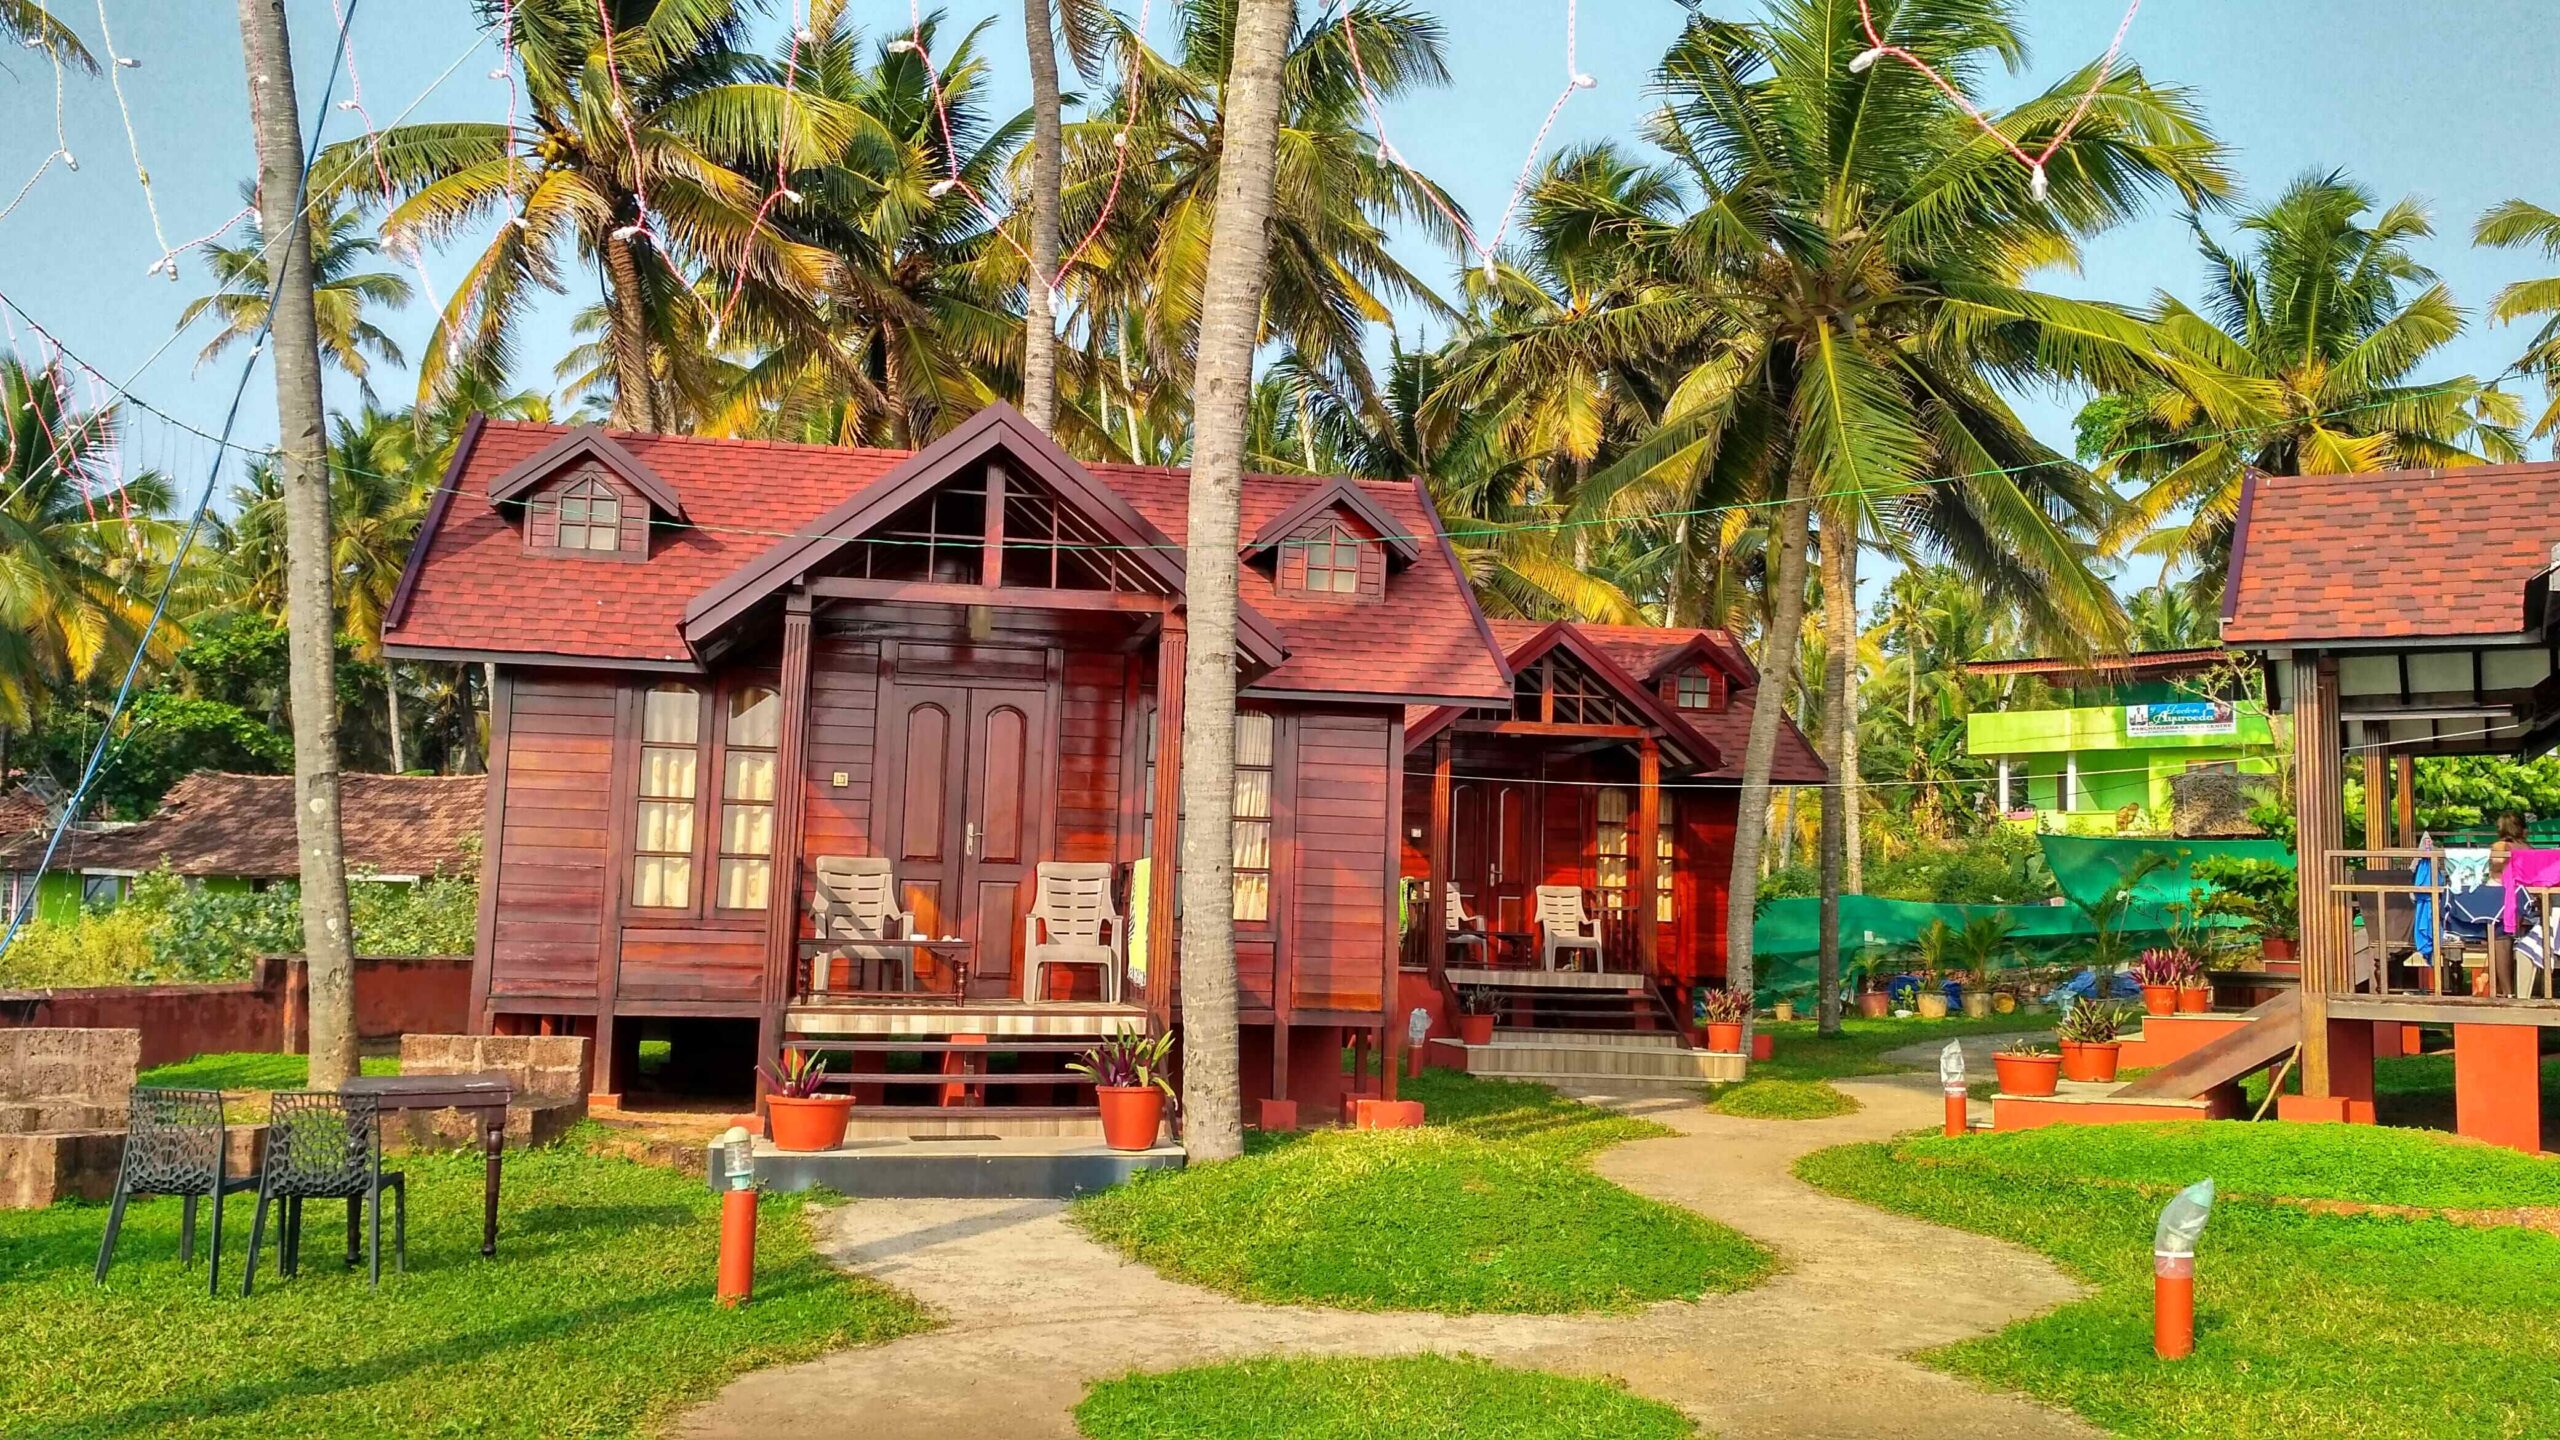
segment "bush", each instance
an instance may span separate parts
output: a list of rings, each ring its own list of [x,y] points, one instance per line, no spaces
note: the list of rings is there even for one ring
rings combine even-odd
[[[1963,842],[1917,850],[1869,868],[1866,875],[1866,893],[1881,898],[1910,901],[1967,904],[2030,904],[2053,898],[2058,892],[2035,837],[2017,829],[2002,826]]]
[[[350,901],[357,954],[387,956],[471,954],[475,948],[479,892],[476,880],[441,874],[410,885],[359,881],[350,885]]]
[[[40,919],[29,921],[0,960],[0,988],[43,988],[128,984],[145,965],[149,952],[149,930],[156,917],[138,909],[121,907],[66,922]]]
[[[192,888],[163,871],[138,879],[132,895],[108,917],[135,911],[156,916],[148,934],[148,957],[134,978],[146,982],[209,982],[245,979],[260,955],[298,953],[303,946],[297,895],[293,887],[281,886],[262,892]]]
[[[33,921],[0,964],[0,985],[18,987],[217,982],[247,979],[260,956],[298,953],[303,949],[298,887],[285,883],[263,891],[207,890],[160,871],[138,877],[125,901],[66,922]],[[472,953],[476,937],[478,883],[466,878],[437,876],[413,885],[357,880],[348,886],[356,955],[447,955]]]

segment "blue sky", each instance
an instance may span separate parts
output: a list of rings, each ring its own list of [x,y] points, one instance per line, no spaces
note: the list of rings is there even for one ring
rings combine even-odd
[[[2268,195],[2305,169],[2342,168],[2387,199],[2414,194],[2431,206],[2441,235],[2421,251],[2467,308],[2479,309],[2498,285],[2549,268],[2531,255],[2473,250],[2466,235],[2483,208],[2514,195],[2560,204],[2560,177],[2546,164],[2549,78],[2560,65],[2560,17],[2538,0],[2467,0],[2431,7],[2400,0],[2150,0],[2136,20],[2127,52],[2157,79],[2193,89],[2253,195]],[[0,224],[0,286],[77,353],[120,382],[163,346],[185,301],[209,286],[203,265],[182,259],[177,284],[144,273],[159,253],[110,84],[74,75],[66,82],[62,126],[80,170],[54,165]],[[140,62],[120,76],[167,237],[182,243],[232,215],[251,161],[235,10],[225,3],[107,0],[118,51]],[[1539,121],[1564,81],[1564,0],[1421,4],[1447,23],[1454,84],[1391,109],[1389,131],[1410,161],[1447,184],[1484,226],[1498,213]],[[495,117],[505,111],[494,43],[480,45],[468,0],[367,0],[351,32],[366,108],[382,124],[416,100],[415,118]],[[1643,78],[1683,19],[1674,0],[1584,0],[1579,64],[1600,82],[1566,107],[1549,145],[1631,133],[1648,103]],[[2200,272],[2178,217],[2165,211],[2092,244],[2081,275],[2047,277],[2056,288],[2138,302],[2160,288],[2192,294]],[[1997,82],[1992,99],[2012,99],[2098,54],[2123,12],[2119,0],[2035,0],[2027,9],[2032,66]],[[54,79],[39,56],[0,54],[0,206],[53,147]],[[171,343],[132,385],[138,397],[197,426],[217,427],[231,388],[232,362],[190,371],[201,334]],[[290,0],[307,123],[327,69],[335,23],[329,0]],[[1008,106],[1022,100],[1018,9],[964,2],[950,7],[956,23],[996,17],[987,37]],[[550,305],[530,331],[521,383],[546,385],[572,310],[593,297],[592,286]],[[2448,353],[2442,374],[2498,372],[2522,342],[2514,330],[2477,327]],[[211,447],[147,422],[138,433],[132,463],[177,466],[193,486]],[[2049,440],[2068,446],[2070,397],[2029,397],[2026,413]],[[259,442],[273,436],[272,393],[261,371],[240,434]],[[382,322],[414,354],[433,324],[424,304]],[[463,248],[426,257],[430,285],[443,296],[470,254]],[[56,0],[53,8],[99,50],[98,17],[89,4]],[[905,5],[859,0],[852,14],[866,25],[904,27]],[[1413,243],[1405,258],[1426,275],[1446,280],[1456,260]],[[358,115],[332,110],[331,138],[361,133]],[[394,402],[408,395],[408,377],[384,373],[376,387]],[[1706,0],[1705,9],[1746,14],[1744,0]]]

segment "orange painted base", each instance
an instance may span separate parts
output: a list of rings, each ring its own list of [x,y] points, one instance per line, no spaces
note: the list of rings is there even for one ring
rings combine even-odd
[[[2157,1068],[2181,1059],[2249,1022],[2242,1015],[2184,1014],[2145,1016],[2139,1033],[2121,1042],[2120,1065],[2124,1068]]]
[[[1293,1132],[1299,1128],[1298,1106],[1296,1101],[1265,1099],[1259,1102],[1258,1127],[1267,1132]]]
[[[2032,1129],[2057,1124],[2112,1124],[2173,1122],[2236,1118],[2214,1103],[2204,1107],[2136,1102],[2081,1101],[2053,1098],[1996,1095],[1993,1100],[1993,1130],[2003,1132]]]
[[[2523,1025],[2458,1024],[2453,1027],[2457,1129],[2463,1136],[2535,1154],[2541,1150],[2538,1027]]]
[[[717,1265],[717,1298],[722,1305],[734,1307],[745,1302],[751,1295],[756,1237],[757,1206],[755,1191],[731,1189],[722,1195],[721,1231]]]
[[[1423,1104],[1418,1101],[1392,1101],[1362,1099],[1353,1103],[1353,1126],[1358,1129],[1391,1129],[1420,1127],[1424,1122]]]
[[[1774,1058],[1774,1036],[1766,1032],[1754,1032],[1751,1038],[1751,1048],[1750,1059],[1757,1061],[1768,1061]]]
[[[2278,1097],[2276,1115],[2279,1120],[2304,1123],[2330,1123],[2375,1124],[2376,1118],[2373,1102],[2344,1096],[2319,1096],[2283,1095]]]

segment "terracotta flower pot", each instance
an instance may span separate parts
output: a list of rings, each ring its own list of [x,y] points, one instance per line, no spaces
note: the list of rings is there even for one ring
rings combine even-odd
[[[2090,1043],[2061,1041],[2059,1063],[2062,1077],[2079,1082],[2110,1082],[2115,1079],[2119,1065],[2120,1046],[2118,1042]]]
[[[2296,942],[2292,937],[2270,936],[2261,937],[2261,958],[2266,961],[2293,961],[2296,957]]]
[[[1795,1009],[1792,1001],[1778,1001],[1773,1008],[1773,1019],[1780,1022],[1787,1022],[1795,1019]]]
[[[1880,991],[1870,991],[1859,995],[1857,1001],[1860,1016],[1867,1018],[1885,1018],[1890,1012],[1890,995]]]
[[[1742,1049],[1743,1025],[1739,1022],[1710,1022],[1705,1025],[1706,1047],[1709,1051],[1739,1053]]]
[[[1463,1014],[1458,1017],[1458,1029],[1461,1042],[1470,1046],[1488,1045],[1492,1041],[1496,1017],[1490,1013],[1480,1014]]]
[[[2056,1091],[2062,1059],[2055,1055],[2040,1056],[1995,1054],[1994,1061],[1998,1087],[2002,1093],[2024,1097],[2052,1096]]]
[[[2210,1010],[2212,991],[2210,985],[2180,986],[2177,995],[2177,1012],[2182,1013],[2205,1013]]]
[[[2178,1009],[2178,987],[2173,984],[2143,984],[2141,988],[2142,1001],[2146,1015],[2159,1016],[2174,1014]]]
[[[1993,1010],[2000,1014],[2014,1013],[2018,1007],[2018,1002],[2015,996],[2004,992],[1994,995],[1991,1001]]]
[[[1994,997],[1986,992],[1970,991],[1965,994],[1963,1002],[1963,1013],[1970,1018],[1985,1018],[1993,1012]]]
[[[769,1136],[777,1149],[796,1152],[826,1151],[842,1146],[853,1102],[850,1096],[816,1096],[797,1098],[774,1095],[766,1098]]]
[[[1106,1145],[1115,1150],[1143,1151],[1154,1147],[1161,1126],[1165,1097],[1162,1091],[1148,1086],[1097,1086],[1096,1090]]]
[[[1915,1009],[1921,1019],[1945,1019],[1948,1012],[1947,1000],[1942,990],[1923,990],[1915,996]]]

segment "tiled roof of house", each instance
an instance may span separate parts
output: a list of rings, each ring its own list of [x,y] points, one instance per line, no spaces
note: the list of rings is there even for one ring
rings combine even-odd
[[[2172,675],[2210,670],[2233,661],[2234,652],[2218,647],[2142,652],[2075,659],[2067,657],[2040,657],[1968,662],[1963,667],[1967,673],[1979,676],[2028,676],[2053,679],[2088,677],[2113,679],[2137,675]]]
[[[2231,643],[2312,642],[2337,639],[2508,635],[2522,628],[2524,586],[2550,566],[2552,545],[2560,539],[2560,463],[2536,463],[2332,476],[2256,477],[2245,487],[2226,592],[2223,637]]]
[[[565,427],[488,420],[459,460],[405,584],[406,601],[384,639],[402,651],[479,652],[602,662],[692,664],[681,630],[688,603],[899,466],[908,452],[624,433],[610,435],[670,484],[684,504],[686,523],[659,526],[646,563],[528,553],[514,524],[486,502],[489,483],[560,439]],[[1239,592],[1246,603],[1285,632],[1287,658],[1251,683],[1256,691],[1471,700],[1507,697],[1509,679],[1429,506],[1411,483],[1359,481],[1359,493],[1421,542],[1421,560],[1391,576],[1383,603],[1357,604],[1280,593],[1265,566],[1243,565]],[[1180,469],[1102,464],[1084,467],[1175,542],[1186,536],[1188,473]],[[1250,475],[1244,482],[1241,533],[1248,536],[1330,478]]]
[[[1715,745],[1721,757],[1720,767],[1707,773],[1712,778],[1738,778],[1742,775],[1753,708],[1758,693],[1756,669],[1730,633],[1717,629],[1576,623],[1575,627],[1630,674],[1647,681],[1657,680],[1660,666],[1703,641],[1725,660],[1728,673],[1749,678],[1736,680],[1728,704],[1721,710],[1681,710],[1680,714],[1695,731]],[[1826,767],[1790,718],[1780,727],[1771,780],[1779,784],[1820,784],[1828,778]],[[1488,623],[1506,656],[1516,654],[1547,627],[1541,622],[1492,618]]]
[[[141,872],[165,867],[180,876],[284,878],[300,874],[293,777],[197,771],[176,783],[151,818],[137,823],[74,830],[54,859],[55,869]],[[352,875],[476,874],[478,839],[485,815],[485,776],[395,776],[350,773],[341,780],[341,820],[346,864]],[[0,850],[0,868],[32,868],[47,838],[39,832]]]

